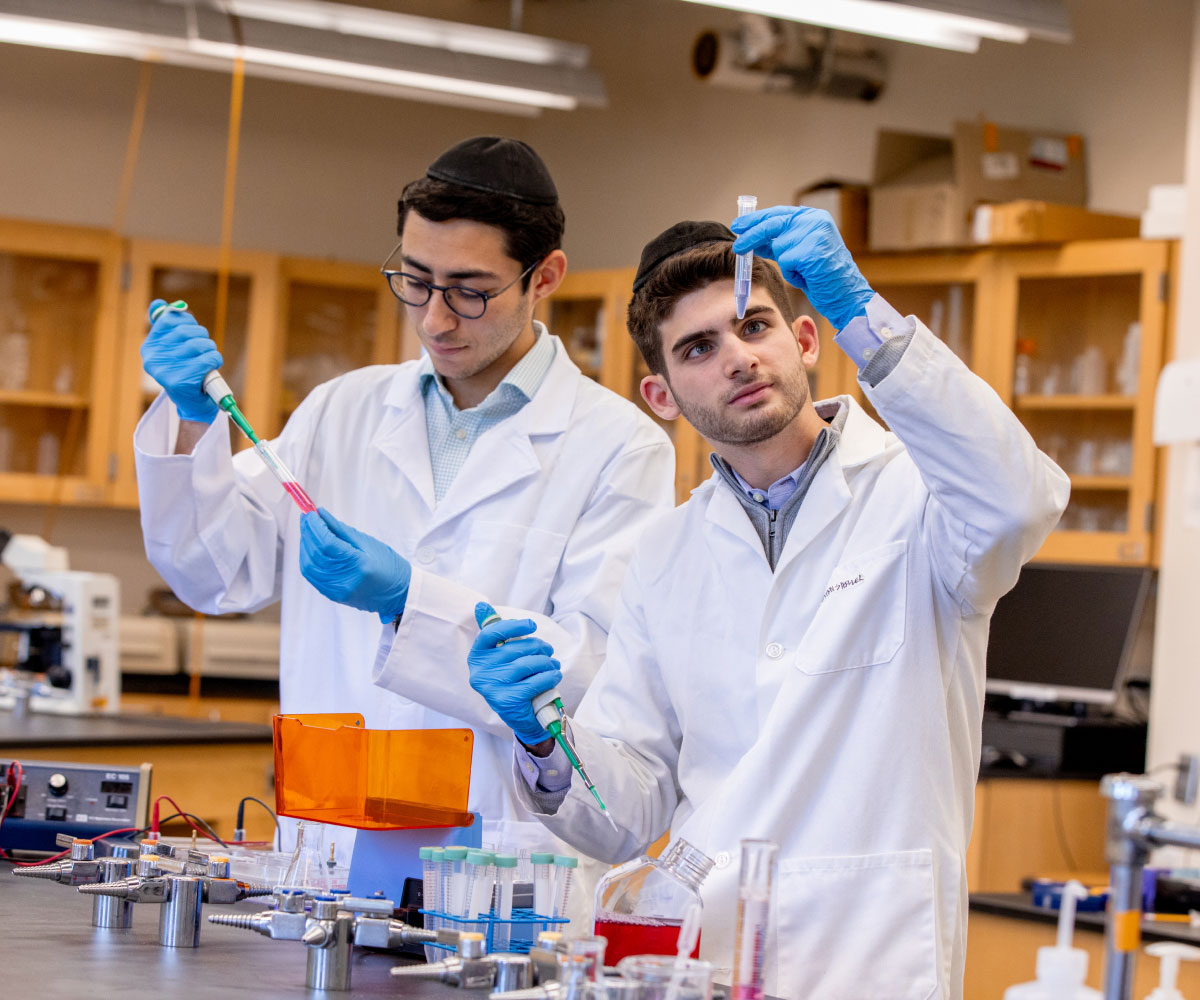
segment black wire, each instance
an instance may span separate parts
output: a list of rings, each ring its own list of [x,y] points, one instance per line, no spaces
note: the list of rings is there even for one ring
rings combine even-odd
[[[280,846],[282,843],[282,836],[279,822],[276,813],[260,799],[252,796],[247,796],[242,798],[238,805],[237,818],[237,828],[244,830],[244,806],[247,801],[252,801],[263,807],[271,816],[275,826],[276,833]]]
[[[193,821],[204,829],[210,837],[226,849],[230,849],[230,845],[217,836],[210,825],[204,820],[193,814],[177,812],[159,820],[160,825],[176,818],[185,818]],[[128,836],[132,840],[149,831],[152,827],[146,826]]]

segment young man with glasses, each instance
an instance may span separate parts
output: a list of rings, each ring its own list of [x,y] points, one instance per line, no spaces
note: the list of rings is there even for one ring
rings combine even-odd
[[[560,341],[533,319],[534,306],[555,291],[564,276],[563,217],[553,180],[533,149],[513,139],[478,137],[450,148],[404,191],[399,207],[400,243],[384,263],[383,276],[403,304],[426,352],[421,361],[356,370],[317,387],[299,406],[273,445],[322,509],[303,516],[253,452],[231,453],[227,418],[202,394],[201,379],[222,360],[205,332],[189,314],[166,311],[153,323],[142,349],[146,369],[166,389],[134,433],[147,555],[179,596],[205,613],[253,610],[281,599],[281,709],[286,712],[360,712],[371,728],[471,727],[475,734],[470,806],[484,815],[486,840],[518,847],[547,841],[541,825],[527,822],[507,780],[511,731],[469,686],[465,658],[476,633],[475,604],[486,600],[508,615],[532,618],[555,641],[565,673],[560,690],[569,707],[578,701],[603,657],[606,635],[634,537],[653,512],[673,506],[674,454],[667,436],[635,406],[581,375]]]

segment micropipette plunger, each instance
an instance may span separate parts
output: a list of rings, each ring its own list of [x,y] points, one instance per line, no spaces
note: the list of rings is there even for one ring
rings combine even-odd
[[[588,775],[564,731],[566,712],[556,687],[535,697],[532,702],[535,718],[551,735],[566,755],[572,767],[576,771],[595,800],[604,816],[616,830],[616,826],[604,802]],[[478,602],[475,611],[477,624],[481,629],[501,618],[494,608],[485,602]]]
[[[225,411],[251,442],[265,465],[275,476],[286,493],[292,498],[303,513],[315,512],[318,508],[280,457],[268,443],[259,438],[237,404],[230,388],[217,369],[206,374],[202,382],[202,389],[221,409]],[[167,305],[163,304],[154,309],[150,316],[152,324],[165,311],[187,311],[187,302],[180,300]]]
[[[754,255],[753,251],[735,256],[735,301],[737,318],[742,319],[745,315],[751,288],[752,272]],[[739,195],[737,201],[737,214],[739,218],[757,210],[757,197],[750,195]]]

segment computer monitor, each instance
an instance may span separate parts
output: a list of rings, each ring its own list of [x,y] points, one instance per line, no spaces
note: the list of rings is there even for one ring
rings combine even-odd
[[[1082,703],[1112,707],[1123,687],[1152,588],[1152,570],[1138,568],[1031,564],[1024,567],[1014,588],[999,601],[992,620],[987,655],[987,692],[1035,703]]]

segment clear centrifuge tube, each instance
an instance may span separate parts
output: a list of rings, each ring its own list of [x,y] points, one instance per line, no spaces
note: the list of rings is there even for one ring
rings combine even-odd
[[[766,944],[778,845],[773,842],[764,840],[744,839],[741,843],[741,863],[732,986],[732,1000],[763,1000],[763,961]]]
[[[518,864],[518,857],[514,855],[497,854],[495,858],[496,881],[497,885],[495,915],[496,922],[493,933],[493,947],[495,952],[507,952],[510,946],[511,936],[511,924],[506,922],[512,920],[513,886]]]
[[[424,847],[419,850],[422,867],[423,908],[427,911],[440,911],[440,867],[442,852],[440,848]],[[438,919],[427,912],[424,917],[424,926],[429,929],[438,929]],[[427,944],[424,948],[427,962],[435,961],[437,950]]]
[[[556,917],[562,917],[566,916],[566,911],[574,881],[575,870],[578,866],[578,858],[571,856],[555,856],[554,865],[556,872],[556,880],[552,915]]]
[[[534,913],[540,916],[552,916],[554,877],[554,857],[553,853],[534,852],[531,856],[534,873]]]
[[[736,314],[739,319],[744,317],[747,306],[751,288],[752,272],[754,255],[752,251],[747,253],[737,255],[735,263],[735,296]],[[755,211],[757,207],[757,196],[739,195],[737,201],[737,216],[741,217]]]
[[[450,915],[457,916],[461,915],[465,903],[466,875],[464,868],[468,850],[464,847],[452,846],[444,848],[444,855],[447,877],[443,898],[445,912]]]

